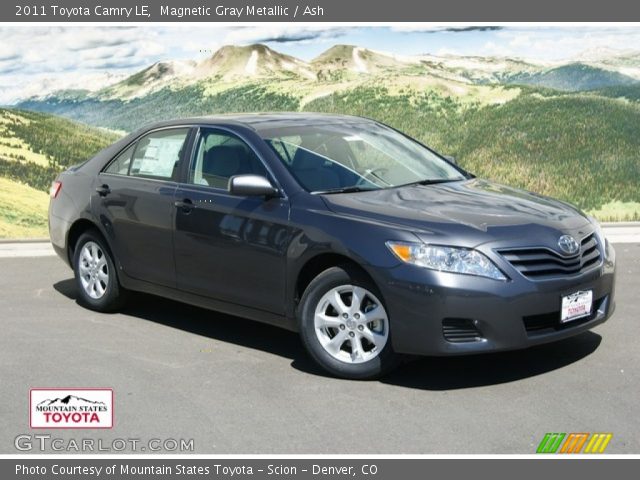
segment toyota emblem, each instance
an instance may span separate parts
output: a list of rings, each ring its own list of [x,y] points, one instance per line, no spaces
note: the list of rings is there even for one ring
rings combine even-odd
[[[571,255],[575,254],[580,250],[580,246],[573,236],[569,235],[562,235],[558,241],[558,245],[560,249],[563,253]]]

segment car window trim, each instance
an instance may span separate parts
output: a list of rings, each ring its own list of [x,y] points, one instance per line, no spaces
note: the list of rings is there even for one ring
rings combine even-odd
[[[183,174],[182,179],[177,183],[191,187],[201,187],[211,192],[229,194],[228,189],[215,187],[207,185],[199,185],[188,181],[191,169],[191,165],[195,162],[197,153],[197,147],[203,130],[212,130],[221,132],[237,138],[247,145],[265,169],[267,173],[267,177],[277,189],[281,197],[286,199],[287,195],[267,161],[264,158],[254,147],[251,142],[241,133],[222,125],[210,125],[200,124],[194,126],[195,131],[191,148],[190,158],[182,170]]]
[[[139,176],[131,177],[130,172],[133,158],[137,149],[137,144],[141,138],[155,132],[166,130],[187,128],[189,130],[185,139],[185,144],[187,147],[183,153],[183,157],[187,156],[187,151],[189,146],[189,142],[193,134],[194,126],[193,124],[176,124],[178,125],[173,125],[154,128],[143,132],[140,134],[133,140],[128,143],[115,154],[101,169],[99,173],[100,174],[108,175],[118,177],[145,178],[145,179],[161,181],[172,181],[177,183],[181,183],[179,181],[172,178],[168,179],[161,177],[147,177]],[[134,147],[127,174],[110,173],[106,171],[117,158],[133,145]],[[182,162],[183,158],[178,161]]]
[[[119,174],[115,174],[103,172],[100,172],[99,175],[104,176],[112,177],[121,179],[140,180],[153,182],[167,184],[172,184],[177,186],[179,182],[170,178],[169,179],[157,177],[141,176],[131,176]]]

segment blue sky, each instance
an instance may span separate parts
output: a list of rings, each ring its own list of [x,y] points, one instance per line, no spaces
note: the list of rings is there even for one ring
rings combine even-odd
[[[434,54],[445,55],[509,56],[544,62],[575,58],[587,51],[610,49],[623,51],[640,50],[640,26],[549,26],[518,26],[498,27],[411,25],[388,27],[358,27],[317,25],[275,24],[241,27],[223,27],[209,24],[200,26],[86,27],[82,26],[60,27],[0,27],[0,104],[8,104],[25,97],[61,88],[97,88],[105,83],[132,73],[160,60],[177,59],[202,59],[223,45],[262,42],[279,51],[309,60],[336,43],[352,44],[400,55]]]

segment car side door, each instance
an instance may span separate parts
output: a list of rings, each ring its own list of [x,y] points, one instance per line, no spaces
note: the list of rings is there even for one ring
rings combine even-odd
[[[229,179],[237,175],[250,174],[263,176],[275,183],[264,162],[247,142],[232,131],[219,128],[201,128],[197,136],[185,183],[181,183],[176,190],[175,257],[178,289],[235,304],[259,309],[278,314],[284,313],[286,251],[290,237],[288,200],[282,195],[270,197],[232,195],[228,190]]]
[[[175,213],[174,197],[181,164],[185,156],[192,128],[188,127],[157,129],[142,136],[117,156],[98,176],[97,189],[91,204],[96,216],[105,230],[122,272],[132,278],[164,286],[175,287],[175,268],[173,260],[173,225]]]

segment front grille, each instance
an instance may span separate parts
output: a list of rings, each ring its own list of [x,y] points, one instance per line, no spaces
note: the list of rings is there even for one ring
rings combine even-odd
[[[594,319],[602,307],[606,296],[594,301],[592,311],[590,315],[571,321],[564,323],[560,323],[561,311],[557,311],[541,314],[522,317],[527,334],[532,335],[551,332],[552,331],[558,331],[581,325]]]
[[[582,273],[595,266],[600,264],[601,257],[597,239],[594,233],[582,239],[580,252],[570,257],[565,257],[545,247],[518,248],[499,250],[500,254],[517,270],[527,278],[538,280]]]
[[[471,319],[457,318],[444,318],[442,325],[444,338],[448,341],[454,343],[461,343],[472,342],[482,340],[482,335]]]

